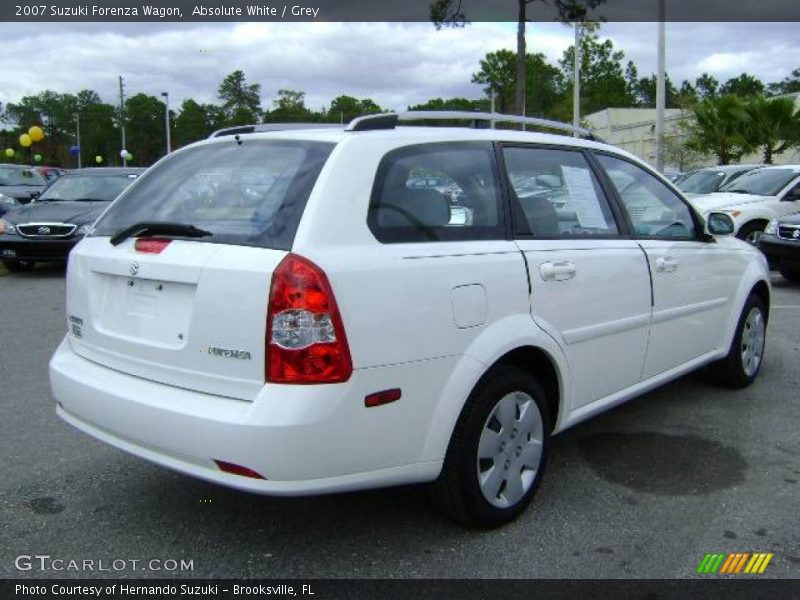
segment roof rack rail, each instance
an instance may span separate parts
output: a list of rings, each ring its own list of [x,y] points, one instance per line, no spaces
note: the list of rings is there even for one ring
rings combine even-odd
[[[245,125],[223,128],[216,131],[210,134],[209,138],[213,138],[236,135],[262,132],[313,129],[343,129],[344,125],[332,123],[291,122],[293,123],[269,123]]]
[[[395,113],[382,113],[362,116],[355,119],[346,127],[345,131],[360,131],[380,129],[394,129],[400,121],[448,120],[471,121],[473,127],[478,128],[490,127],[494,123],[514,123],[569,132],[586,139],[599,141],[597,137],[589,130],[569,124],[547,119],[495,113],[462,111],[406,111]]]

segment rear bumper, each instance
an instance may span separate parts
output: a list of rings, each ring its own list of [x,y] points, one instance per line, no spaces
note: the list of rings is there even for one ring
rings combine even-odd
[[[290,386],[268,385],[253,403],[178,388],[127,375],[91,362],[74,353],[65,338],[50,362],[50,378],[59,416],[82,431],[130,453],[172,469],[233,488],[271,495],[306,495],[429,481],[438,477],[443,460],[425,460],[422,451],[435,402],[436,388],[425,371],[416,374],[417,382],[403,388],[403,399],[393,404],[369,409],[364,407],[364,395],[410,379],[406,366],[358,370],[346,384],[323,386]],[[214,459],[248,467],[266,478],[257,479],[221,472]]]
[[[0,260],[12,260],[65,262],[71,250],[79,242],[81,238],[72,238],[61,240],[45,240],[27,239],[10,236],[2,236],[7,239],[0,239]]]
[[[763,235],[759,238],[758,247],[766,257],[771,268],[790,268],[800,270],[800,241],[785,240],[772,235]]]

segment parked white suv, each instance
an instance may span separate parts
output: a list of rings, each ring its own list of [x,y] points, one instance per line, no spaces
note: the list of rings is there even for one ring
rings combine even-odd
[[[736,236],[755,245],[759,237],[771,220],[800,212],[800,165],[781,165],[759,168],[750,171],[722,186],[718,192],[691,198],[691,202],[703,215],[713,211],[723,211],[733,218]]]
[[[516,517],[529,503],[543,475],[551,435],[705,364],[727,386],[746,386],[761,367],[770,294],[765,258],[740,240],[712,236],[733,230],[729,216],[713,214],[708,229],[673,186],[631,155],[596,141],[521,131],[458,127],[395,127],[398,121],[432,116],[412,113],[360,118],[344,129],[274,131],[220,135],[177,151],[146,172],[100,217],[93,232],[71,252],[67,277],[68,334],[51,360],[50,373],[58,414],[74,426],[117,447],[175,470],[239,489],[273,495],[299,495],[432,481],[433,498],[449,515],[464,522],[492,527]],[[434,113],[436,119],[500,120],[500,115]]]

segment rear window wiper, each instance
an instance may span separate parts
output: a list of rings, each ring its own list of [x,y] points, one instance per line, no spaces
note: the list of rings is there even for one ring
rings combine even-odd
[[[118,245],[128,238],[144,234],[189,237],[202,237],[213,236],[212,232],[202,229],[190,224],[175,222],[138,222],[117,232],[109,241],[114,246]]]

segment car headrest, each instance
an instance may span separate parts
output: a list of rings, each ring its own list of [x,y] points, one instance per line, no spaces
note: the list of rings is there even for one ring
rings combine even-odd
[[[532,235],[559,235],[559,220],[557,212],[552,203],[544,197],[532,196],[534,197],[520,198],[519,201],[529,225]]]
[[[447,225],[450,220],[450,211],[449,204],[444,195],[434,189],[426,189],[407,189],[393,190],[386,193],[376,207],[378,224],[383,227],[441,227]]]

